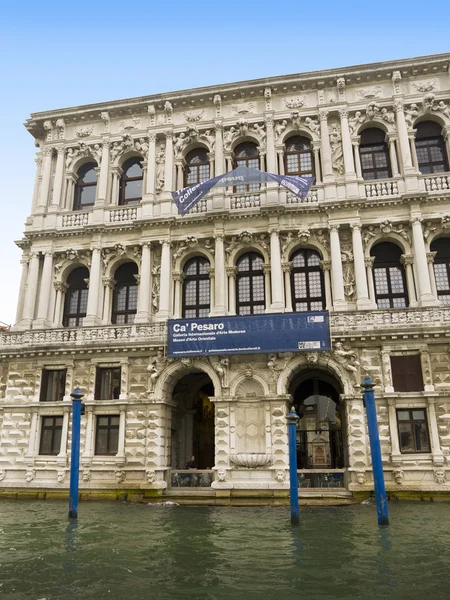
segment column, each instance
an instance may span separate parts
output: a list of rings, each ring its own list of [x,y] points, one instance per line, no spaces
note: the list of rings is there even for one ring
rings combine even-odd
[[[125,458],[125,436],[126,414],[126,405],[120,405],[119,410],[119,421],[118,444],[118,451],[116,456],[120,458]]]
[[[37,293],[37,288],[39,272],[39,265],[40,261],[38,252],[32,252],[28,271],[28,275],[27,286],[23,311],[22,324],[24,328],[30,328],[34,317]]]
[[[332,310],[333,308],[332,302],[331,283],[330,270],[331,272],[331,261],[322,260],[320,263],[321,268],[323,269],[324,275],[325,299],[325,306],[326,310]]]
[[[278,148],[277,150],[278,164],[278,173],[281,175],[285,175],[284,155],[284,149],[282,148]]]
[[[420,218],[416,216],[411,218],[412,230],[413,238],[414,256],[418,278],[419,296],[421,306],[432,306],[438,304],[437,298],[433,296],[431,289],[427,259],[425,246],[422,227]]]
[[[414,173],[414,169],[412,162],[407,128],[406,124],[402,98],[395,101],[394,107],[396,114],[396,118],[400,151],[402,165],[403,169],[402,170],[404,174],[408,174]]]
[[[99,307],[99,302],[101,278],[101,250],[99,245],[91,248],[92,255],[92,259],[90,271],[87,309],[86,316],[83,321],[83,326],[94,326],[100,324]]]
[[[102,206],[106,205],[107,195],[107,191],[109,172],[109,150],[110,144],[108,138],[103,138],[103,142],[101,159],[100,172],[98,186],[98,191],[95,205]]]
[[[353,138],[352,141],[354,157],[356,173],[357,179],[362,179],[362,171],[360,158],[359,149],[359,135],[357,139]]]
[[[399,177],[400,173],[399,172],[397,156],[396,147],[396,140],[392,135],[388,135],[389,150],[390,158],[392,173],[393,177]]]
[[[57,149],[57,157],[55,173],[53,185],[53,194],[51,203],[55,210],[57,208],[61,205],[62,192],[62,188],[64,173],[64,162],[65,150],[64,146],[59,146]]]
[[[147,166],[146,189],[144,193],[152,199],[154,195],[155,190],[156,152],[156,135],[154,132],[150,132],[148,136],[149,144],[148,157]]]
[[[37,211],[43,213],[47,205],[48,199],[51,183],[51,174],[52,160],[53,148],[47,147],[42,150],[43,158],[42,180],[41,181],[40,191],[37,203]]]
[[[410,149],[412,160],[413,165],[416,172],[419,172],[418,158],[417,157],[415,142],[415,131],[409,133],[409,139]]]
[[[86,422],[85,441],[84,450],[82,454],[83,459],[90,459],[92,456],[92,448],[93,426],[93,420],[94,416],[93,414],[94,408],[91,406],[86,406]],[[88,463],[91,461],[87,461]]]
[[[429,275],[431,286],[432,293],[435,298],[439,300],[436,283],[436,281],[434,269],[434,260],[436,253],[437,252],[427,252],[426,256],[427,256],[428,267],[429,271]]]
[[[184,277],[184,273],[180,271],[176,271],[172,272],[174,284],[174,302],[173,313],[174,319],[181,319],[182,303],[182,284]]]
[[[135,319],[135,323],[144,323],[149,321],[150,315],[151,274],[151,259],[150,242],[142,242],[142,252],[140,272],[140,282],[138,292],[137,313]]]
[[[321,177],[320,153],[320,143],[318,142],[313,142],[312,146],[313,146],[314,159],[315,171],[315,184],[321,183],[322,178]],[[284,167],[284,162],[283,165]]]
[[[66,173],[65,180],[65,197],[63,203],[63,208],[72,211],[74,203],[74,193],[76,182],[76,177],[74,173]]]
[[[388,409],[389,425],[391,444],[391,461],[393,466],[397,466],[401,463],[402,457],[400,452],[398,432],[397,423],[397,418],[395,404],[395,399],[389,397],[388,402]]]
[[[53,262],[53,253],[47,250],[44,254],[44,260],[40,285],[37,318],[32,327],[38,329],[48,328],[50,324],[48,317],[52,278]]]
[[[112,304],[111,298],[116,282],[112,277],[104,276],[106,277],[102,277],[103,291],[103,299],[102,320],[102,324],[105,325],[111,324]]]
[[[111,198],[111,205],[117,206],[119,202],[119,192],[120,178],[123,171],[118,167],[112,167],[111,170],[112,179]]]
[[[283,291],[283,279],[281,263],[281,253],[279,235],[278,229],[276,227],[269,229],[270,237],[271,282],[272,296],[272,301],[270,306],[271,312],[284,312]]]
[[[333,224],[329,225],[330,235],[331,265],[331,276],[333,295],[333,306],[335,310],[347,310],[347,304],[345,298],[343,279],[343,272],[341,258],[341,250],[338,230],[340,225]]]
[[[215,306],[216,303],[215,298],[215,272],[214,268],[210,267],[208,269],[208,273],[210,284],[210,308]]]
[[[433,460],[433,464],[436,466],[443,466],[444,462],[444,457],[440,445],[439,435],[437,421],[435,406],[435,401],[436,401],[434,397],[427,397],[428,409],[428,415],[430,438]]]
[[[164,192],[170,194],[172,190],[173,166],[174,157],[173,154],[173,130],[167,130],[163,133],[165,133],[166,142],[165,147],[165,171]]]
[[[356,176],[353,157],[352,149],[352,145],[349,128],[348,121],[348,115],[347,108],[343,108],[339,110],[340,121],[341,123],[341,131],[343,151],[344,164],[345,172],[346,177],[353,178]]]
[[[292,262],[286,262],[282,264],[282,268],[284,275],[285,302],[285,312],[293,312],[292,298],[291,279],[290,275],[292,268]]]
[[[271,264],[262,264],[261,266],[264,273],[265,297],[265,312],[271,312],[271,296],[272,298],[271,289]]]
[[[414,257],[411,255],[401,255],[401,262],[404,266],[406,275],[407,288],[409,299],[409,306],[414,307],[418,306],[414,279],[413,272]]]
[[[371,303],[375,308],[377,306],[376,301],[375,290],[374,286],[373,271],[374,257],[365,258],[365,264],[367,277],[369,298]]]
[[[171,242],[168,240],[162,240],[161,243],[162,247],[160,281],[160,290],[159,309],[156,317],[158,321],[162,321],[168,319],[170,314],[170,291],[172,275],[171,274]]]
[[[184,181],[183,164],[181,160],[177,160],[176,163],[176,189],[179,190],[183,188],[184,186]]]
[[[58,455],[57,454],[58,458],[65,459],[67,455],[67,447],[68,437],[69,421],[70,411],[68,406],[63,408],[63,421],[61,435],[60,451]]]
[[[36,166],[35,178],[34,183],[33,191],[32,206],[32,214],[35,211],[38,199],[39,190],[39,186],[41,174],[42,161],[42,157],[40,153],[37,153],[35,160]]]
[[[29,441],[27,450],[26,457],[34,460],[36,452],[37,432],[38,432],[39,416],[38,409],[34,408],[32,411],[32,415],[31,420]]]
[[[450,126],[448,125],[447,124],[444,128],[444,139],[446,146],[447,157],[450,159]]]
[[[361,224],[352,224],[352,243],[353,249],[355,274],[357,297],[357,307],[359,310],[363,309],[376,308],[369,299],[369,295],[367,281],[361,232]]]
[[[237,266],[232,266],[230,267],[226,267],[226,273],[228,277],[228,287],[229,291],[228,296],[228,300],[229,304],[228,311],[230,315],[236,315],[236,280]]]
[[[329,137],[328,124],[327,120],[328,118],[328,110],[323,110],[319,111],[320,127],[321,132],[322,168],[323,178],[324,182],[330,181],[334,180],[332,168],[331,149]]]
[[[215,176],[221,175],[225,173],[224,157],[223,138],[223,125],[221,120],[216,120],[215,123]]]
[[[266,137],[267,161],[267,171],[271,173],[277,173],[276,160],[275,148],[274,133],[274,119],[273,112],[265,113]]]
[[[66,291],[68,287],[64,282],[60,281],[54,282],[54,287],[56,291],[55,308],[53,318],[53,325],[57,327],[62,327],[62,309],[64,301]]]
[[[212,310],[212,314],[217,315],[225,315],[227,311],[225,302],[227,281],[226,277],[225,268],[224,234],[223,230],[217,230],[214,235],[215,241],[215,263],[214,290],[215,302]]]
[[[231,172],[229,171],[233,170],[233,159],[231,154],[229,154],[225,157],[226,159],[226,172]]]
[[[19,290],[19,294],[17,306],[16,317],[15,321],[16,325],[22,318],[25,298],[28,274],[29,257],[25,257],[21,259],[20,263],[22,266],[21,276]]]

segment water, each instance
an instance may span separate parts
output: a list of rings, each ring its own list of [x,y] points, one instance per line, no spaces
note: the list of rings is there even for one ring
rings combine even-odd
[[[450,504],[390,503],[391,527],[380,529],[376,523],[376,511],[373,505],[302,508],[301,525],[295,529],[290,526],[288,507],[219,508],[213,507],[167,507],[120,503],[86,502],[81,504],[78,523],[67,524],[67,503],[56,501],[3,501],[0,506],[0,598],[36,600],[169,599],[235,600],[296,599],[362,599],[429,600],[450,598]]]

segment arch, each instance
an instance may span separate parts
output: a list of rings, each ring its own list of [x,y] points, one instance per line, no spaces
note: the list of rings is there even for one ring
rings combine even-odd
[[[201,371],[207,374],[213,383],[214,389],[214,396],[218,397],[222,396],[222,386],[218,375],[212,366],[206,362],[198,359],[190,358],[183,362],[179,361],[169,364],[162,372],[158,378],[154,392],[154,397],[160,399],[170,399],[176,384],[185,375],[190,372],[197,371]]]
[[[208,154],[213,151],[204,140],[193,139],[183,148],[181,156],[183,160],[186,160],[187,155],[191,152],[196,149],[200,149],[205,150]]]
[[[423,174],[443,173],[448,171],[449,165],[445,142],[442,133],[442,125],[433,120],[428,119],[416,123],[414,127],[415,131],[415,146],[419,171]]]
[[[240,145],[246,143],[253,143],[257,146],[258,150],[258,155],[260,151],[260,142],[258,138],[249,132],[248,134],[237,137],[232,143],[230,149],[233,155],[234,155],[236,148]]]
[[[98,179],[97,174],[98,164],[92,160],[85,163],[77,169],[76,173],[77,181],[75,185],[73,204],[73,210],[88,210],[94,206],[96,200]]]
[[[313,131],[301,127],[299,128],[292,125],[288,125],[286,129],[283,133],[278,140],[277,144],[285,145],[286,142],[289,138],[297,136],[304,137],[308,139],[312,142],[320,141],[318,134]]]
[[[285,139],[284,148],[285,173],[288,175],[315,176],[314,154],[313,151],[311,141],[308,137],[297,135],[293,135]]]
[[[434,259],[433,266],[435,279],[438,298],[444,305],[450,305],[450,236],[443,236],[441,235],[433,240],[430,245],[430,252],[436,252]]]
[[[59,271],[59,274],[55,275],[55,281],[67,283],[67,280],[71,272],[77,268],[81,268],[86,267],[89,274],[90,272],[88,262],[81,257],[75,262],[68,258],[63,262]]]
[[[211,167],[208,151],[202,148],[197,145],[196,147],[186,153],[185,157],[184,180],[184,187],[196,184],[209,179]]]
[[[362,136],[361,135],[362,133],[368,129],[379,129],[383,131],[386,136],[389,132],[389,129],[386,123],[382,121],[374,120],[370,121],[368,121],[362,124],[357,130],[356,135]]]
[[[245,252],[236,260],[236,311],[238,315],[260,314],[264,312],[266,307],[266,298],[267,292],[265,284],[265,275],[262,266],[264,259],[260,253],[254,252]]]
[[[243,390],[243,384],[248,381],[252,381],[256,382],[257,386],[261,389],[263,396],[269,396],[270,392],[268,384],[266,380],[258,374],[252,373],[250,379],[246,373],[239,373],[235,377],[230,384],[230,395],[234,397],[246,397],[239,394],[239,389]]]
[[[312,364],[316,368],[322,369],[335,377],[342,386],[343,394],[352,396],[355,394],[354,387],[354,382],[349,372],[328,353],[318,353],[309,353],[306,355],[302,354],[292,359],[281,372],[277,381],[277,394],[281,395],[288,394],[292,383],[301,371],[305,371],[310,369]]]
[[[386,142],[386,131],[377,125],[376,127],[367,127],[361,132],[360,139],[359,148],[362,176],[364,180],[369,180],[386,179],[392,177],[392,170],[390,160],[389,148]]]
[[[185,265],[187,261],[196,256],[200,256],[205,258],[209,261],[211,268],[214,268],[215,263],[213,254],[209,250],[204,248],[197,245],[192,248],[188,249],[175,259],[174,268],[175,271],[183,271]]]
[[[86,315],[88,296],[88,286],[86,281],[89,277],[89,271],[86,265],[72,269],[67,278],[66,283],[67,287],[65,296],[63,316],[63,327],[81,326]]]
[[[138,265],[133,261],[127,261],[116,268],[115,275],[115,284],[112,305],[112,313],[111,322],[114,324],[124,324],[134,322],[134,318],[137,311],[138,287],[138,283],[136,279],[138,272]]]
[[[196,255],[184,263],[183,271],[184,277],[182,286],[182,314],[183,318],[203,318],[208,316],[211,309],[211,290],[209,273],[210,263],[206,257]]]
[[[241,256],[247,252],[255,252],[261,254],[263,257],[263,263],[269,263],[269,257],[268,250],[259,243],[252,240],[251,245],[240,244],[229,253],[228,264],[227,266],[231,267],[235,265],[237,261]]]
[[[326,247],[324,246],[318,241],[314,239],[312,240],[308,240],[306,243],[298,240],[299,239],[293,239],[286,247],[282,256],[283,260],[288,261],[290,260],[290,256],[296,251],[303,248],[307,249],[311,249],[317,251],[321,256],[323,261],[330,260],[330,254]]]
[[[134,149],[129,149],[120,154],[119,154],[114,162],[114,166],[123,169],[125,164],[128,160],[136,158],[141,161],[145,161],[145,157],[141,153]]]
[[[291,285],[292,305],[294,312],[324,310],[326,304],[325,289],[325,283],[323,269],[321,265],[321,257],[317,251],[305,248],[301,248],[290,255],[290,262],[292,262],[291,281]]]
[[[443,128],[448,124],[444,116],[438,113],[425,113],[420,115],[414,120],[413,125],[413,129],[416,129],[417,125],[423,122],[427,121],[434,122],[438,124]]]
[[[107,277],[114,278],[115,273],[119,267],[126,263],[134,263],[137,268],[137,275],[140,271],[140,264],[132,257],[126,252],[119,256],[114,257],[109,263],[106,268],[104,275]]]
[[[143,185],[144,173],[142,163],[142,159],[138,156],[131,156],[122,163],[119,187],[119,194],[118,205],[121,206],[138,204],[142,200],[143,192]]]
[[[412,251],[411,245],[401,236],[397,233],[393,231],[389,233],[383,233],[381,232],[374,237],[367,241],[365,248],[365,257],[370,259],[372,248],[377,244],[385,242],[390,242],[400,247],[403,254],[410,254]]]
[[[98,170],[99,166],[97,161],[92,155],[88,154],[83,156],[78,157],[66,171],[66,173],[70,173],[76,175],[82,166],[83,167],[87,163],[94,163]]]
[[[373,270],[373,276],[375,292],[375,297],[378,308],[405,308],[409,306],[409,302],[405,270],[401,261],[402,255],[401,247],[389,241],[385,241],[372,246],[370,253],[374,259]]]

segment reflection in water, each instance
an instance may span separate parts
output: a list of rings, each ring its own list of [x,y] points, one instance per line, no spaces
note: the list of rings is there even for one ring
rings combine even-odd
[[[65,502],[47,502],[38,503],[2,501],[0,505],[1,528],[0,533],[0,594],[14,600],[46,598],[79,600],[169,598],[218,600],[227,599],[261,600],[305,598],[317,599],[373,599],[418,600],[428,597],[448,597],[448,547],[450,543],[450,512],[447,504],[395,503],[390,505],[391,527],[377,527],[375,506],[363,506],[302,508],[300,527],[290,527],[288,507],[217,508],[213,507],[169,507],[108,503],[82,503],[78,521],[67,523]]]

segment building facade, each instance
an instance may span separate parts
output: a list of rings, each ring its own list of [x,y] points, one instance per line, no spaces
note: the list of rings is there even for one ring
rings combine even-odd
[[[81,488],[87,490],[151,490],[163,494],[178,486],[205,486],[219,495],[251,493],[284,494],[288,487],[287,409],[292,402],[301,416],[297,437],[300,487],[339,487],[352,493],[373,489],[368,441],[360,383],[368,375],[374,382],[387,490],[436,493],[450,491],[450,58],[449,54],[222,85],[33,114],[26,124],[38,147],[32,207],[23,238],[17,242],[24,253],[16,322],[10,331],[0,331],[0,489],[67,489],[69,476],[71,391],[78,385],[85,395],[81,445]],[[169,359],[166,352],[167,319],[329,310],[333,350],[196,358]],[[315,176],[314,186],[304,201],[274,184],[246,185],[215,190],[183,217],[179,217],[170,192],[229,171],[240,164],[274,173]],[[180,472],[193,454],[199,470],[193,475]]]

